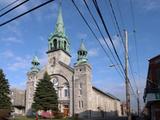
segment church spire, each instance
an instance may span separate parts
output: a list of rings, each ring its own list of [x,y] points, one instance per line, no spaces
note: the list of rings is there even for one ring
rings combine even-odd
[[[64,22],[63,23],[62,10],[62,4],[61,0],[59,0],[59,5],[58,12],[57,21],[55,27],[54,33],[50,34],[52,35],[50,36],[48,41],[49,45],[48,51],[47,53],[59,50],[62,50],[69,55],[71,54],[69,54],[70,48],[70,44],[68,38],[65,33]]]
[[[83,42],[83,39],[80,46],[80,47],[77,53],[78,55],[77,64],[86,63],[88,59],[87,58],[87,53],[88,53],[86,48]]]
[[[55,33],[53,34],[57,34],[60,35],[65,36],[65,32],[63,19],[62,14],[62,2],[63,1],[59,0],[59,5],[58,16],[56,25],[55,29]]]
[[[31,71],[32,72],[38,72],[40,70],[39,67],[40,63],[38,57],[36,56],[34,56],[31,63],[32,64]]]

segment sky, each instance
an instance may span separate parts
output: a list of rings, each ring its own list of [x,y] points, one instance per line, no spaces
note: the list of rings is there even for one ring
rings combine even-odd
[[[30,70],[31,66],[31,61],[34,55],[38,55],[41,65],[41,69],[47,62],[47,56],[46,52],[48,48],[48,39],[51,33],[54,32],[55,24],[57,19],[58,7],[58,0],[55,1],[14,21],[1,27],[0,28],[0,44],[1,42],[0,51],[0,66],[4,71],[11,87],[15,87],[21,89],[26,89],[26,84],[27,78],[26,73]],[[160,42],[159,38],[160,4],[160,0],[133,0],[133,8],[135,17],[136,37],[136,46],[134,37],[132,20],[131,8],[129,0],[111,0],[122,32],[125,28],[128,32],[129,48],[129,52],[130,60],[136,82],[140,91],[141,103],[143,103],[142,99],[145,85],[148,67],[148,60],[153,57],[159,55],[160,51],[159,46]],[[66,33],[68,37],[71,44],[71,54],[72,58],[71,67],[76,62],[77,56],[77,51],[80,45],[82,39],[84,39],[84,43],[88,51],[88,63],[90,63],[92,67],[92,81],[93,85],[104,91],[112,94],[119,98],[123,101],[125,100],[125,92],[124,79],[116,72],[115,67],[108,67],[112,65],[112,64],[102,49],[99,44],[91,33],[82,19],[72,4],[71,0],[62,0],[62,10]],[[124,50],[120,39],[117,35],[112,18],[111,10],[109,5],[108,0],[99,0],[98,2],[102,11],[105,21],[110,33],[119,55],[124,64]],[[10,19],[13,17],[22,13],[45,1],[43,0],[35,1],[31,0],[25,4],[6,15],[0,18],[0,23]],[[102,38],[98,32],[97,28],[95,26],[93,21],[89,15],[82,0],[75,0],[80,9],[83,13],[90,24],[92,28],[96,33],[100,42],[104,45]],[[87,0],[90,7],[95,16],[110,47],[111,45],[98,16],[91,1],[92,0]],[[0,9],[15,0],[0,0]],[[135,106],[136,102],[135,96],[131,93],[131,100],[132,106]],[[135,83],[130,73],[129,75],[131,82],[135,89]],[[136,48],[137,49],[138,56],[139,66],[137,62]],[[0,12],[0,14],[4,12],[5,10]],[[120,67],[117,64],[116,67]],[[110,54],[108,50],[106,51]]]

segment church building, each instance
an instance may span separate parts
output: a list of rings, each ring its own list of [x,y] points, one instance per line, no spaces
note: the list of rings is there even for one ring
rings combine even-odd
[[[37,56],[34,56],[32,62],[32,66],[27,75],[26,101],[25,112],[28,115],[32,113],[32,109],[31,106],[33,102],[34,92],[35,92],[37,83],[42,79],[45,72],[48,72],[51,78],[51,80],[56,91],[58,96],[58,108],[60,112],[64,113],[64,115],[71,116],[74,114],[78,114],[82,118],[104,117],[120,116],[121,114],[120,100],[112,95],[108,93],[104,92],[97,88],[92,85],[92,68],[87,59],[88,52],[82,40],[79,50],[77,52],[77,60],[74,66],[70,66],[71,59],[70,48],[70,43],[69,39],[66,34],[62,15],[61,2],[59,6],[58,16],[54,31],[48,39],[48,49],[47,53],[48,57],[48,61],[46,65],[41,70],[39,67],[40,63]]]

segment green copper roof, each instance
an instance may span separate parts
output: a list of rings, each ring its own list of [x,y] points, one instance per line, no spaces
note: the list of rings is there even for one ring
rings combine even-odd
[[[59,0],[59,7],[57,20],[54,32],[53,34],[52,32],[48,40],[49,47],[47,48],[49,48],[47,53],[52,52],[58,50],[62,50],[68,54],[71,55],[69,54],[70,52],[70,43],[67,36],[66,37],[65,31],[63,19],[62,14],[62,5],[61,0]]]
[[[31,72],[38,72],[40,70],[38,66],[40,65],[40,64],[39,60],[37,56],[34,56],[31,63],[32,63]]]
[[[63,19],[62,14],[62,7],[61,9],[62,4],[60,0],[59,5],[59,9],[57,21],[54,34],[64,37],[65,37],[65,32]]]
[[[83,42],[83,40],[82,40],[79,50],[86,51],[87,51],[87,50]]]
[[[37,56],[34,56],[32,60],[32,64],[35,65],[39,65],[40,64],[39,60]]]
[[[77,53],[78,53],[77,65],[80,64],[87,63],[87,59],[88,61],[87,57],[87,53],[88,53],[86,48],[83,42],[83,39],[80,46],[80,47]]]

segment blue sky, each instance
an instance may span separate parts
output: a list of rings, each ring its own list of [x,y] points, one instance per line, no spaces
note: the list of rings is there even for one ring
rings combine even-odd
[[[0,51],[0,66],[5,72],[6,76],[9,80],[11,87],[17,87],[21,89],[25,89],[26,79],[27,81],[26,73],[30,70],[32,57],[36,54],[39,58],[41,63],[41,67],[47,63],[47,57],[46,53],[48,44],[48,37],[54,30],[55,25],[57,16],[58,4],[58,0],[57,0],[39,9],[0,28],[0,44],[1,42]],[[152,58],[160,53],[159,44],[160,44],[159,37],[160,5],[160,1],[156,0],[133,0],[134,2],[135,19],[138,51],[140,66],[140,72],[137,71],[137,66],[135,48],[135,43],[133,37],[133,32],[131,12],[129,0],[120,0],[119,5],[121,10],[124,23],[129,35],[129,49],[130,59],[133,67],[133,71],[139,88],[141,92],[141,99],[142,97],[144,88],[147,74],[148,66],[148,59]],[[93,75],[92,83],[99,88],[103,90],[111,93],[123,100],[125,99],[124,88],[124,81],[117,73],[114,68],[109,67],[111,64],[109,60],[94,37],[93,36],[74,7],[70,0],[63,0],[62,5],[63,16],[65,25],[66,32],[68,36],[71,43],[72,66],[76,61],[77,55],[76,53],[80,45],[81,39],[84,39],[85,44],[88,50],[88,55],[89,63],[92,65]],[[109,5],[105,0],[101,0],[100,2],[101,9],[114,42],[120,56],[123,58],[123,48],[120,39],[116,36],[116,32],[114,28],[110,14],[110,10]],[[13,17],[43,2],[43,0],[36,1],[30,0],[28,3],[22,6],[5,16],[0,18],[1,19],[0,23]],[[82,0],[76,0],[76,2],[85,15],[85,17],[89,20],[93,30],[97,32],[98,37],[102,42],[102,39],[94,25],[86,9]],[[116,0],[112,0],[119,23],[121,28],[124,29],[124,25],[123,27],[122,24],[117,6]],[[0,0],[0,8],[6,5],[12,1],[10,0]],[[88,2],[95,16],[97,15],[90,1],[88,0]],[[107,36],[104,30],[103,32],[108,43],[110,44]],[[132,104],[135,105],[135,99],[132,94]],[[133,85],[135,85],[131,76],[131,81]],[[97,19],[99,24],[101,23],[97,17]],[[99,26],[103,29],[102,25]]]

